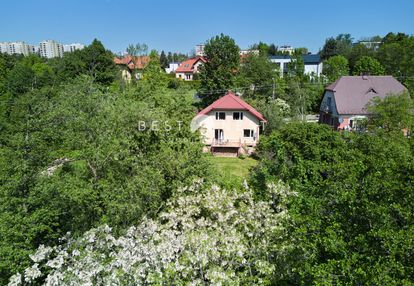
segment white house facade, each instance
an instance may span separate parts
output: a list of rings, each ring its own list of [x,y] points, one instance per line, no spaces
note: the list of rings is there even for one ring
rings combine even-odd
[[[247,154],[252,153],[259,140],[260,133],[266,121],[261,114],[233,93],[230,92],[206,108],[199,112],[197,116],[193,119],[193,123],[200,132],[207,150],[215,154],[223,154],[232,155]]]
[[[302,55],[304,63],[304,73],[311,76],[319,77],[322,73],[323,64],[319,55],[317,54],[310,54],[306,55]],[[289,55],[278,55],[274,56],[269,56],[269,60],[276,65],[280,72],[280,76],[282,77],[288,72],[289,64],[292,60],[292,57]]]

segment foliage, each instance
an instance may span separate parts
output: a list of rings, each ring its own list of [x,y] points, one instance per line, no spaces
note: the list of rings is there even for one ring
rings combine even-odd
[[[252,88],[246,92],[244,95],[250,98],[256,98],[260,97],[266,99],[271,98],[274,86],[276,89],[276,78],[279,78],[279,73],[275,69],[274,65],[268,60],[267,56],[257,55],[252,53],[247,56],[242,62],[239,72],[237,76],[237,84],[240,86],[246,87],[250,86]]]
[[[340,34],[335,38],[332,37],[327,39],[320,53],[322,58],[323,59],[327,59],[333,56],[340,55],[347,57],[351,51],[352,47],[352,41],[353,39],[350,34]]]
[[[359,75],[364,74],[376,76],[377,75],[384,75],[385,71],[384,67],[380,64],[380,62],[375,59],[371,57],[366,56],[362,56],[355,64],[355,65],[353,73],[355,75]]]
[[[263,114],[267,121],[265,125],[264,132],[267,135],[280,128],[284,125],[285,121],[291,114],[291,106],[284,100],[280,98],[275,98],[277,99],[272,99],[268,101],[263,101],[263,100],[251,102],[255,107],[259,111]]]
[[[97,82],[106,85],[110,85],[114,80],[118,71],[113,61],[113,54],[105,48],[99,40],[95,39],[93,42],[82,50],[77,50],[71,53],[65,53],[62,59],[58,58],[52,60],[51,63],[55,71],[60,82],[65,82],[74,78],[82,74],[86,74],[93,78]]]
[[[384,39],[383,43],[378,51],[377,58],[384,67],[386,74],[390,74],[394,76],[403,83],[407,86],[410,92],[414,90],[414,36],[410,36],[400,33],[396,35],[394,34],[388,34]]]
[[[403,129],[414,130],[414,102],[407,93],[404,93],[400,95],[389,95],[383,99],[376,97],[369,103],[368,110],[372,115],[369,117],[368,126],[371,128],[380,128],[388,132],[395,131],[402,131]]]
[[[198,136],[190,131],[188,124],[194,113],[192,94],[183,89],[169,90],[160,81],[165,74],[161,72],[158,64],[154,60],[154,67],[150,65],[144,73],[144,79],[134,85],[107,88],[88,76],[82,76],[58,87],[31,88],[23,94],[10,94],[0,102],[0,127],[2,131],[0,150],[0,182],[2,186],[0,194],[0,237],[0,255],[2,259],[0,265],[1,284],[13,272],[27,265],[29,253],[41,243],[53,245],[60,236],[69,231],[76,236],[88,229],[103,223],[110,223],[118,232],[140,219],[144,215],[151,216],[155,214],[174,189],[190,182],[196,177],[210,178],[208,161],[202,151]]]
[[[168,61],[167,56],[166,56],[164,51],[161,51],[160,57],[159,59],[161,68],[165,69],[166,68],[167,68],[169,64]]]
[[[148,45],[144,43],[141,44],[139,43],[135,44],[129,44],[126,50],[129,55],[134,56],[143,56],[147,55],[148,51]]]
[[[373,133],[341,133],[333,131],[327,126],[314,124],[291,123],[267,138],[262,138],[259,148],[260,163],[253,174],[252,181],[256,187],[256,195],[260,197],[266,195],[262,190],[267,181],[282,179],[291,186],[292,190],[298,193],[298,197],[291,202],[289,210],[292,216],[294,227],[290,229],[289,237],[297,247],[293,252],[292,260],[288,260],[292,273],[286,280],[278,281],[274,284],[299,285],[411,285],[414,275],[414,270],[410,258],[414,250],[413,237],[414,218],[412,214],[414,209],[412,186],[414,175],[414,153],[412,147],[412,139],[403,137],[402,132],[385,134],[380,129]]]
[[[374,48],[370,48],[365,45],[361,43],[356,43],[358,44],[354,44],[348,58],[349,62],[349,66],[351,71],[351,73],[353,73],[355,65],[358,60],[364,56],[372,57],[376,57],[375,56],[377,52]]]
[[[327,78],[329,82],[333,82],[340,78],[342,76],[349,75],[349,70],[348,61],[345,57],[340,55],[336,55],[331,57],[323,62],[323,73]]]
[[[221,34],[212,38],[206,43],[204,50],[206,55],[207,61],[204,65],[200,67],[200,72],[199,76],[200,80],[200,86],[199,95],[204,105],[207,106],[224,94],[229,89],[233,86],[235,75],[239,67],[240,58],[239,53],[239,48],[233,39],[226,35]]]
[[[77,240],[67,237],[60,246],[52,248],[41,246],[31,258],[34,264],[23,272],[12,277],[9,285],[22,285],[23,281],[30,283],[44,279],[47,285],[70,285],[81,283],[104,285],[162,285],[166,284],[181,285],[202,285],[206,284],[219,285],[270,285],[272,275],[283,262],[291,245],[285,241],[285,227],[290,219],[286,209],[286,200],[294,194],[282,184],[269,184],[267,201],[254,201],[251,190],[247,189],[230,192],[215,186],[206,189],[199,181],[189,187],[178,189],[173,196],[166,204],[165,210],[155,219],[145,219],[135,227],[131,227],[125,235],[115,238],[109,226],[103,226],[89,231]]]

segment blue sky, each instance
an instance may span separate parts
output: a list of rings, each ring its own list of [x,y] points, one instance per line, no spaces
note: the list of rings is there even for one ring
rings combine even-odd
[[[115,52],[123,51],[129,43],[147,43],[150,48],[169,51],[190,52],[196,44],[201,43],[219,33],[227,34],[234,38],[241,48],[246,48],[259,41],[272,42],[278,45],[290,44],[295,47],[304,46],[316,53],[323,45],[326,38],[341,33],[350,33],[356,40],[366,36],[383,35],[390,31],[414,34],[414,0],[375,1],[369,0],[330,0],[262,1],[258,0],[242,1],[218,0],[209,1],[185,0],[178,1],[78,0],[21,0],[19,1],[0,1],[0,41],[16,41],[21,40],[34,44],[46,39],[54,39],[63,43],[81,42],[88,45],[95,37],[101,40],[105,46]]]

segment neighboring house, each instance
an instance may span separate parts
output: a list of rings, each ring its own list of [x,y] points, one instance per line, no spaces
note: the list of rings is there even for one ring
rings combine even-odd
[[[171,62],[167,68],[165,68],[165,72],[168,74],[172,73],[176,73],[175,72],[178,68],[180,64],[179,62]]]
[[[200,111],[194,119],[192,125],[194,129],[200,129],[206,149],[214,154],[232,155],[236,156],[240,154],[249,154],[253,151],[259,140],[259,135],[263,125],[266,121],[262,114],[260,113],[240,98],[230,91],[225,95],[204,109]]]
[[[308,75],[313,76],[319,77],[321,75],[322,71],[323,64],[319,54],[308,54],[302,56],[304,63],[304,73]],[[280,72],[280,76],[282,76],[288,72],[288,68],[290,61],[291,63],[292,57],[289,55],[277,55],[273,56],[270,56],[269,59],[272,63],[275,63],[277,67],[278,67]]]
[[[374,41],[366,40],[362,40],[358,42],[353,44],[354,46],[358,44],[361,44],[365,46],[366,48],[371,49],[375,51],[378,51],[382,43],[381,41]]]
[[[196,44],[195,51],[195,55],[198,56],[205,56],[205,52],[204,51],[205,45],[203,44],[198,44],[197,46]]]
[[[319,122],[327,124],[338,130],[353,130],[358,129],[358,121],[366,118],[369,114],[365,108],[372,98],[377,97],[384,98],[388,95],[393,94],[400,94],[408,90],[392,76],[344,76],[325,88],[324,96],[320,108]]]
[[[278,50],[283,53],[288,53],[289,55],[293,54],[295,49],[292,46],[288,45],[285,45],[278,47]]]
[[[194,74],[198,73],[198,70],[200,66],[206,62],[205,58],[200,56],[196,56],[198,57],[192,58],[182,62],[176,70],[176,78],[178,78],[182,79],[186,81],[192,81],[194,78]]]
[[[125,81],[129,82],[133,75],[136,79],[140,79],[142,75],[142,70],[146,67],[150,60],[150,56],[133,56],[128,55],[119,58],[115,57],[114,59],[114,63],[121,68],[121,71],[122,77]]]

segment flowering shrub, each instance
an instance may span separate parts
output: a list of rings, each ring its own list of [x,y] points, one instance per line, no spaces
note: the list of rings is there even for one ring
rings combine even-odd
[[[281,183],[268,185],[269,201],[254,201],[252,192],[247,186],[242,190],[226,191],[215,186],[206,188],[201,180],[188,187],[179,189],[166,204],[165,211],[159,214],[157,220],[145,219],[137,226],[130,227],[124,235],[115,238],[110,227],[105,225],[89,231],[76,240],[68,235],[62,239],[61,244],[55,247],[40,246],[35,254],[30,257],[34,264],[22,273],[12,276],[8,285],[19,285],[42,282],[46,285],[197,285],[203,284],[218,285],[244,285],[248,284],[261,285],[270,284],[270,277],[276,270],[274,260],[285,257],[290,246],[285,238],[286,233],[285,226],[289,219],[285,204],[287,197],[295,194]]]

